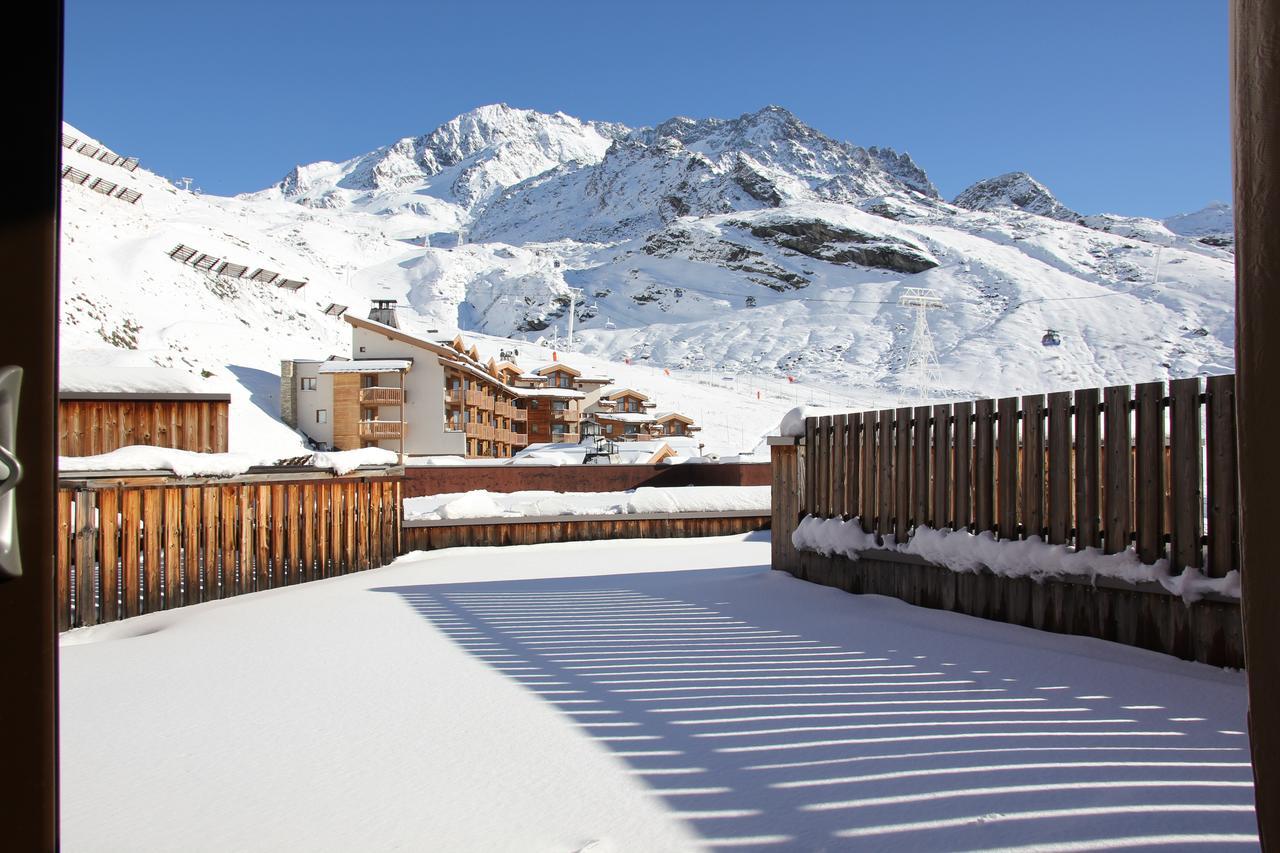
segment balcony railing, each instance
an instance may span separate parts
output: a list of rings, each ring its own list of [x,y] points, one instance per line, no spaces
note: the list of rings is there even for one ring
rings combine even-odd
[[[386,439],[393,439],[402,437],[402,423],[398,421],[381,421],[361,420],[359,424],[359,433],[361,438]]]
[[[515,430],[507,432],[509,443],[515,445],[523,445],[528,444],[528,433],[524,431],[513,431]]]
[[[385,405],[398,406],[403,405],[404,396],[402,389],[390,387],[368,387],[360,389],[360,404],[371,405]]]
[[[468,437],[485,440],[493,440],[495,433],[493,425],[473,423],[467,423],[465,426],[465,432]]]
[[[462,405],[464,400],[464,391],[459,388],[445,388],[444,397],[446,403],[457,405]]]
[[[583,412],[571,410],[562,410],[558,411],[553,411],[553,416],[556,421],[567,423],[577,423],[581,421],[583,417]]]
[[[465,401],[467,406],[480,406],[485,404],[485,395],[483,391],[475,389],[465,391]]]

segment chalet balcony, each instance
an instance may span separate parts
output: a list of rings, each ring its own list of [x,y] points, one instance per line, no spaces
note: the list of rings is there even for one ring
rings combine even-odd
[[[511,402],[503,401],[497,401],[495,404],[495,414],[501,417],[510,418],[514,418],[516,410],[514,406]]]
[[[553,411],[553,416],[555,421],[565,423],[577,423],[581,421],[583,417],[583,412],[571,410]]]
[[[444,398],[446,403],[461,406],[464,402],[464,391],[459,388],[446,388],[444,392]]]
[[[364,405],[378,405],[401,406],[404,402],[404,394],[402,389],[389,387],[367,387],[360,389],[359,402]]]
[[[524,445],[528,444],[528,433],[524,431],[513,431],[508,431],[509,443],[513,445]]]
[[[468,437],[483,440],[493,440],[495,436],[495,430],[494,425],[474,423],[467,423],[465,426],[465,432]]]
[[[403,431],[403,424],[399,421],[389,421],[363,420],[359,423],[359,434],[362,439],[398,439],[402,437]]]
[[[486,396],[482,390],[475,389],[465,391],[465,404],[468,406],[484,406],[486,403]]]

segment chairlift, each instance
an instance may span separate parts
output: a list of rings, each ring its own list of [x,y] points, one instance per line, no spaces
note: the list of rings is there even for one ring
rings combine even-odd
[[[1059,346],[1061,343],[1061,337],[1058,331],[1048,328],[1042,338],[1042,345],[1047,347],[1052,346]]]
[[[616,330],[616,324],[610,319],[606,318],[604,326],[604,330]]]

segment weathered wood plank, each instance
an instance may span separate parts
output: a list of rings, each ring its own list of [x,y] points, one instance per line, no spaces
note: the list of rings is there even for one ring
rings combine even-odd
[[[955,529],[972,529],[972,519],[973,503],[972,495],[973,445],[973,402],[962,402],[954,405],[953,414],[954,424],[953,477],[953,525]]]
[[[74,543],[76,566],[76,625],[89,626],[97,623],[97,605],[95,591],[97,551],[96,501],[94,491],[80,490],[75,493],[75,524]]]
[[[249,485],[238,485],[237,490],[237,498],[239,522],[239,541],[238,548],[240,564],[240,577],[239,581],[241,592],[250,592],[259,588],[260,570],[257,565],[255,549],[256,533],[255,527],[257,514],[256,505],[256,488]]]
[[[944,529],[951,525],[952,521],[950,500],[952,488],[951,474],[952,428],[952,408],[948,403],[932,407],[932,428],[930,432],[932,445],[932,497],[930,504],[929,525],[936,529]]]
[[[316,509],[317,489],[314,483],[309,482],[302,484],[300,496],[303,511],[302,552],[302,568],[305,580],[313,580],[322,576],[317,570],[316,563]]]
[[[998,537],[1002,539],[1019,539],[1018,516],[1019,481],[1018,468],[1019,438],[1018,433],[1018,398],[1009,397],[998,400],[997,483],[997,521]]]
[[[140,562],[140,542],[142,519],[142,489],[124,489],[121,494],[122,510],[121,535],[123,616],[128,617],[138,615],[142,610],[142,572]]]
[[[818,417],[808,417],[805,422],[804,445],[802,451],[804,463],[804,471],[803,488],[804,500],[802,509],[805,514],[815,515],[817,511],[817,462],[818,456],[816,452],[818,425]]]
[[[256,546],[255,555],[257,590],[272,588],[277,585],[273,580],[271,565],[271,487],[266,484],[256,486],[254,501]]]
[[[830,512],[831,517],[845,517],[848,513],[848,507],[846,478],[848,469],[846,460],[848,421],[848,414],[832,415],[831,457]]]
[[[1071,392],[1055,392],[1048,395],[1048,436],[1047,459],[1048,475],[1048,499],[1047,512],[1048,526],[1047,541],[1054,544],[1066,544],[1071,533],[1073,515],[1072,508],[1071,463],[1072,438],[1070,409],[1071,405]]]
[[[343,530],[344,494],[341,482],[335,481],[329,484],[330,494],[330,539],[331,563],[334,575],[345,574],[351,569],[345,558],[346,550],[344,546]]]
[[[286,579],[284,569],[286,554],[285,527],[288,516],[288,510],[285,486],[281,483],[273,483],[270,490],[270,549],[271,583],[274,588],[283,585]]]
[[[356,520],[358,513],[356,505],[356,492],[354,484],[350,481],[342,483],[344,517],[343,532],[344,562],[350,572],[359,571],[361,567],[357,561],[356,532]]]
[[[1106,553],[1116,553],[1128,549],[1132,525],[1131,520],[1133,466],[1130,401],[1130,387],[1126,386],[1110,386],[1104,390],[1104,474],[1105,520],[1103,548]]]
[[[992,531],[995,527],[994,483],[996,461],[994,448],[995,404],[993,400],[983,399],[975,402],[974,442],[975,446],[973,470],[975,517],[975,532]]]
[[[220,584],[222,573],[221,564],[219,526],[220,489],[216,486],[205,486],[200,489],[202,506],[202,526],[201,545],[204,556],[203,592],[205,600],[215,600],[223,594]]]
[[[1074,395],[1075,409],[1074,419],[1075,435],[1074,473],[1076,496],[1076,550],[1099,546],[1100,512],[1100,464],[1099,393],[1096,389],[1077,390]]]
[[[161,587],[162,579],[160,558],[162,537],[164,508],[163,499],[163,488],[148,488],[143,490],[143,573],[145,592],[146,612],[157,612],[162,608]]]
[[[1143,563],[1153,564],[1165,554],[1164,532],[1165,502],[1165,429],[1162,401],[1164,393],[1163,382],[1139,384],[1136,388],[1136,475],[1135,490],[1137,546],[1139,558]]]
[[[286,567],[289,583],[299,583],[307,579],[301,565],[302,544],[301,537],[302,511],[300,497],[301,492],[299,484],[291,483],[286,485],[287,515],[285,521],[285,535],[287,542],[287,562]]]
[[[931,410],[929,406],[918,406],[913,409],[912,418],[912,482],[911,521],[913,525],[927,525],[930,513],[931,479],[931,457],[932,451],[930,443],[931,427],[930,428]]]
[[[58,631],[66,630],[73,626],[72,558],[71,554],[72,526],[72,508],[74,501],[74,491],[60,489],[57,493],[57,531],[56,554],[57,571],[56,584],[58,618]]]
[[[119,491],[109,488],[98,491],[97,497],[99,517],[100,567],[100,621],[112,621],[122,618],[119,591],[120,578],[119,559]]]
[[[907,406],[895,410],[895,426],[892,434],[894,445],[894,540],[901,543],[908,541],[911,519],[912,442],[911,417],[912,410]]]
[[[238,526],[241,522],[241,517],[238,511],[238,487],[231,485],[221,486],[219,504],[221,513],[220,524],[222,559],[222,581],[221,590],[224,597],[240,594],[243,590],[242,582],[238,578],[239,563],[242,556],[237,543]]]
[[[1171,478],[1172,496],[1172,535],[1170,553],[1172,571],[1177,574],[1185,568],[1200,568],[1203,501],[1201,462],[1200,382],[1198,378],[1173,380],[1170,384],[1171,407],[1170,418]]]
[[[845,514],[851,518],[864,516],[863,502],[865,498],[862,489],[861,454],[861,443],[862,417],[861,413],[846,414],[845,472],[844,477],[846,493],[845,502]]]
[[[1045,537],[1045,486],[1046,412],[1044,394],[1022,396],[1022,443],[1020,465],[1021,477],[1022,523],[1025,536]]]
[[[180,606],[184,603],[182,593],[182,536],[183,528],[182,505],[182,489],[177,487],[167,487],[164,491],[164,501],[165,505],[163,570],[164,578],[164,609]]]
[[[183,562],[184,590],[183,601],[187,604],[193,604],[202,600],[202,557],[199,536],[201,528],[200,523],[200,501],[198,488],[187,487],[181,490],[182,498],[182,518],[184,549]]]
[[[1235,415],[1235,375],[1210,376],[1207,381],[1207,408],[1206,412],[1208,481],[1208,558],[1207,575],[1220,578],[1239,566],[1237,449]]]
[[[317,569],[321,578],[330,577],[335,574],[331,561],[331,549],[330,542],[331,520],[330,503],[332,491],[329,485],[325,483],[320,483],[315,485],[317,513]]]

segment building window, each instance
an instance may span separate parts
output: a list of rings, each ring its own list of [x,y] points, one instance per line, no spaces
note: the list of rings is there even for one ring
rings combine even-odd
[[[370,374],[361,374],[361,388],[367,388],[376,387],[377,383],[377,376]]]
[[[300,379],[300,389],[306,391],[312,391],[316,390],[316,378],[312,377],[304,377]]]
[[[561,401],[557,400],[552,402],[552,407],[553,411],[565,411],[568,409],[568,405],[566,401]]]
[[[316,423],[321,424],[328,422],[328,417],[327,410],[323,409],[318,409],[316,412]]]

